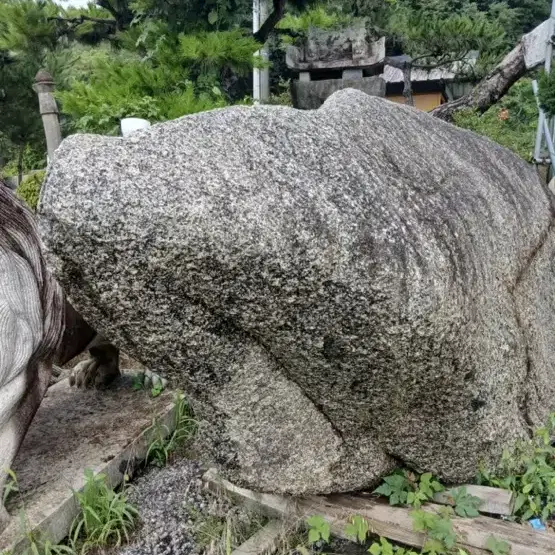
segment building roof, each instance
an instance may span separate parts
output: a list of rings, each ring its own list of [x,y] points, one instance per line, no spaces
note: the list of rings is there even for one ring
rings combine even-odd
[[[444,81],[453,81],[457,75],[456,70],[463,64],[460,62],[454,64],[451,68],[446,67],[429,70],[414,68],[411,72],[411,83],[441,80]],[[402,70],[385,63],[382,78],[388,83],[403,83],[403,74]],[[473,65],[475,64],[478,56],[478,52],[471,52],[467,57],[466,64]],[[407,60],[409,56],[403,55],[390,57],[390,59],[401,61]]]

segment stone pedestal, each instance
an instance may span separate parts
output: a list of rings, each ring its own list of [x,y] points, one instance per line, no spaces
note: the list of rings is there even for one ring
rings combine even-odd
[[[386,90],[386,85],[384,80],[379,76],[350,80],[336,79],[313,81],[293,81],[291,85],[292,98],[294,107],[302,109],[316,109],[320,107],[330,95],[339,90],[347,88],[352,88],[360,90],[370,95],[384,97]]]

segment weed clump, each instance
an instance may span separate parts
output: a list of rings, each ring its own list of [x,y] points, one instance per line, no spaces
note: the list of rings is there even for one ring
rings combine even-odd
[[[82,491],[76,491],[75,496],[80,508],[80,512],[73,523],[70,536],[74,546],[79,546],[80,553],[86,553],[93,549],[108,546],[120,546],[124,541],[129,541],[129,534],[134,527],[138,516],[138,510],[128,502],[124,486],[119,492],[114,491],[108,483],[106,475],[102,474],[95,475],[91,470],[85,470],[85,484]]]
[[[173,431],[166,425],[154,420],[151,426],[145,433],[148,439],[149,445],[145,460],[145,464],[151,464],[161,467],[166,465],[179,448],[183,446],[196,435],[197,428],[197,424],[192,411],[184,395],[178,392],[174,402],[173,417],[174,421],[173,426]]]

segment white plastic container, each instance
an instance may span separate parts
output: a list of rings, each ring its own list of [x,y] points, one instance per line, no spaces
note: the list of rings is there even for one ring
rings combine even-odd
[[[145,129],[151,126],[150,122],[147,120],[139,118],[125,118],[121,120],[121,128],[122,136],[125,137],[129,136],[133,132],[141,129]]]

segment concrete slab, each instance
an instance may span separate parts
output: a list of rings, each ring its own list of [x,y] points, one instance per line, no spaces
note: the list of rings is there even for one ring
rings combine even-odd
[[[66,379],[50,388],[37,413],[13,467],[18,479],[20,493],[13,493],[6,506],[14,518],[0,538],[0,552],[8,549],[17,552],[25,548],[19,515],[23,509],[28,524],[27,531],[34,531],[54,542],[60,542],[67,534],[78,510],[72,492],[84,486],[84,469],[105,473],[113,486],[121,482],[129,461],[145,458],[147,443],[142,434],[151,424],[155,416],[169,427],[173,427],[173,393],[168,391],[153,399],[147,391],[134,391],[131,386],[131,375],[126,375],[109,389],[103,391],[79,390],[70,387]]]

